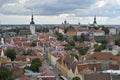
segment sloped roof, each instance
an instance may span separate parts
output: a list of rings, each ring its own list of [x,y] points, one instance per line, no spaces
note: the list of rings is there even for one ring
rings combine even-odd
[[[111,80],[110,75],[109,73],[94,73],[92,74],[86,74],[84,78],[84,80]]]
[[[89,55],[90,56],[86,59],[90,60],[94,59],[99,60],[116,60],[114,55],[110,52],[94,52],[93,54]]]

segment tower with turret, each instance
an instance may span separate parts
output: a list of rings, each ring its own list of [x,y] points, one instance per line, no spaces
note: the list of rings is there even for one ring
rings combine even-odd
[[[36,34],[35,33],[35,25],[34,21],[33,14],[32,15],[30,25],[30,30],[32,35]]]
[[[93,24],[96,28],[97,26],[96,15],[95,17],[94,15],[94,19]]]

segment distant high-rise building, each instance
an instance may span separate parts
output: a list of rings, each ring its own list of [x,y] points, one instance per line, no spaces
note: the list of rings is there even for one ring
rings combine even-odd
[[[35,25],[34,21],[33,14],[32,15],[30,25],[30,30],[33,36],[35,33]]]

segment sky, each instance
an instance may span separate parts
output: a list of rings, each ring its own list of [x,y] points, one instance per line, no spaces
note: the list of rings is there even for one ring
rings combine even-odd
[[[32,12],[34,15],[34,20],[36,24],[61,24],[65,20],[70,24],[78,24],[79,22],[82,24],[92,24],[95,14],[97,17],[97,23],[100,24],[120,24],[120,0],[0,0],[0,24],[29,24],[30,22]]]

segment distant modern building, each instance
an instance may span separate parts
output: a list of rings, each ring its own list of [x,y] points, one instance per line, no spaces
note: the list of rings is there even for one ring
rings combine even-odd
[[[32,16],[30,24],[30,30],[33,36],[35,33],[35,25],[33,15],[32,13]]]

